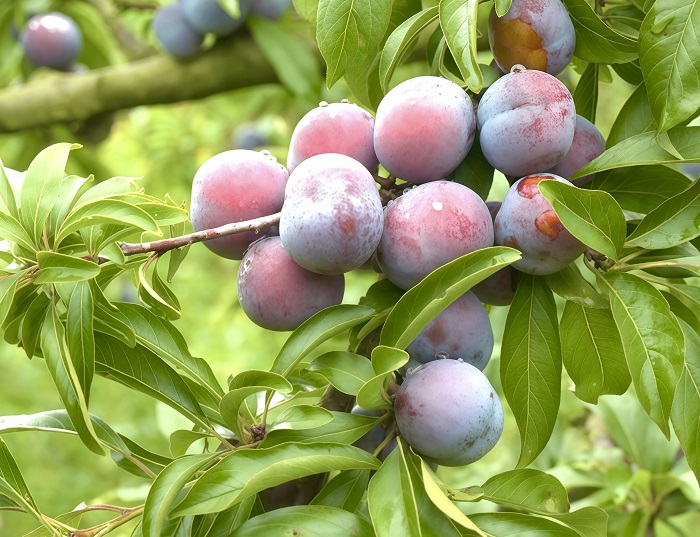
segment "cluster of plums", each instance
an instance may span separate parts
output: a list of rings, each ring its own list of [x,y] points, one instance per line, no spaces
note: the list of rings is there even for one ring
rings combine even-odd
[[[437,316],[407,348],[411,358],[395,400],[395,416],[400,433],[424,458],[443,465],[464,465],[485,455],[499,439],[503,425],[503,411],[498,397],[483,372],[495,345],[490,320],[482,303],[504,305],[511,303],[520,272],[541,275],[559,271],[583,253],[585,247],[566,230],[537,185],[543,180],[562,181],[603,152],[605,141],[593,124],[578,116],[569,90],[553,76],[568,64],[574,47],[573,27],[560,0],[515,0],[505,18],[490,17],[491,44],[498,67],[511,70],[486,89],[476,107],[467,93],[454,82],[428,75],[404,81],[386,94],[373,115],[348,101],[321,105],[302,118],[292,133],[286,169],[268,153],[234,149],[210,158],[195,175],[190,216],[196,231],[281,212],[279,225],[262,238],[251,231],[206,242],[207,246],[224,257],[242,260],[238,274],[238,295],[243,310],[255,323],[272,330],[294,330],[315,313],[343,300],[344,273],[372,263],[397,287],[408,290],[440,266],[466,254],[495,244],[514,247],[522,253],[522,259],[480,283]],[[515,180],[503,201],[486,203],[470,188],[446,179],[469,155],[478,129],[481,151],[492,166]],[[384,204],[376,182],[380,165],[401,184],[401,196]],[[534,8],[550,25],[537,23]],[[555,10],[549,19],[541,14],[546,9]],[[562,12],[568,25],[556,23]],[[555,40],[541,36],[559,32]],[[440,355],[454,360],[435,360]]]
[[[206,34],[213,34],[219,37],[231,35],[241,28],[249,15],[255,15],[274,20],[280,17],[283,12],[291,6],[293,0],[239,0],[240,16],[235,18],[225,11],[218,0],[179,0],[161,8],[157,11],[153,20],[153,28],[156,36],[161,45],[170,55],[180,58],[185,58],[197,54],[200,50]]]
[[[48,12],[31,17],[18,37],[22,46],[25,56],[29,62],[38,67],[45,67],[57,70],[68,71],[73,69],[76,61],[82,49],[83,40],[81,31],[75,21],[70,17],[64,14],[56,12]]]

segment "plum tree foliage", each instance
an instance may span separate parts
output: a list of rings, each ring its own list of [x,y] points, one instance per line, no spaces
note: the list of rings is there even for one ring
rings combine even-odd
[[[158,199],[124,176],[103,180],[65,173],[79,146],[64,140],[44,148],[24,171],[0,162],[0,326],[5,343],[44,361],[62,407],[0,418],[0,508],[24,512],[40,526],[32,535],[96,537],[127,530],[136,537],[329,536],[693,535],[700,509],[700,290],[700,182],[678,171],[700,160],[700,11],[694,1],[511,0],[371,0],[244,1],[228,0],[38,2],[48,11],[32,15],[20,0],[0,3],[0,32],[6,30],[9,62],[0,71],[0,122],[11,130],[104,117],[120,108],[201,97],[246,84],[206,71],[242,64],[250,82],[278,82],[305,104],[344,92],[346,100],[309,106],[290,137],[288,169],[264,148],[265,138],[236,142],[241,148],[204,159],[193,178],[190,210],[168,196]],[[241,372],[222,384],[205,358],[194,357],[175,323],[183,307],[168,284],[199,241],[232,263],[241,309],[254,324],[290,334],[269,367]],[[65,514],[42,512],[3,436],[30,431],[66,432],[148,484],[138,505],[66,506]],[[168,405],[191,423],[191,429],[172,432],[170,454],[140,445],[90,411],[101,395],[96,375]],[[619,79],[636,88],[614,118],[601,119],[597,108],[604,83]],[[569,428],[591,437],[591,458],[554,467]],[[346,274],[363,266],[382,272],[355,305],[344,296]],[[139,11],[159,54],[128,33],[130,11]],[[132,277],[138,301],[115,301],[113,286]],[[83,60],[86,72],[32,74],[34,66],[72,72]],[[80,515],[103,510],[104,520],[91,526]],[[584,419],[568,420],[565,409],[573,404]],[[108,30],[119,53],[103,47]],[[27,106],[14,123],[2,116]],[[327,88],[321,88],[319,59],[323,59]],[[59,101],[36,98],[50,91]]]

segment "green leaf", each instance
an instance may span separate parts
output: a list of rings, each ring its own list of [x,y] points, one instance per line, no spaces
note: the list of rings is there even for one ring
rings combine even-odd
[[[603,191],[582,189],[557,181],[541,181],[538,186],[543,195],[551,204],[562,223],[568,231],[583,243],[604,254],[614,260],[618,260],[624,244],[626,235],[626,223],[623,211],[611,195]]]
[[[247,26],[250,31],[257,46],[264,54],[272,66],[281,83],[294,95],[311,100],[316,99],[322,80],[322,76],[317,59],[307,46],[294,35],[285,30],[278,24],[261,17],[250,17],[247,21]]]
[[[382,89],[386,92],[395,69],[403,62],[414,47],[421,32],[438,18],[438,7],[434,6],[426,9],[410,17],[397,27],[389,37],[384,45],[381,55],[379,67],[379,77]]]
[[[502,17],[507,13],[511,6],[512,0],[495,0],[495,10],[498,17]]]
[[[294,0],[294,7],[298,14],[306,20],[308,21],[315,27],[316,23],[319,0]]]
[[[18,282],[26,275],[27,271],[21,271],[15,274],[3,276],[0,280],[0,326],[4,323],[7,318],[9,312],[13,301]]]
[[[56,232],[65,219],[79,197],[85,191],[94,183],[94,176],[90,176],[85,178],[74,175],[70,175],[65,177],[61,183],[58,196],[48,220],[47,226],[50,235],[54,236]]]
[[[309,353],[325,341],[369,319],[376,312],[371,308],[364,306],[338,305],[326,309],[316,314],[306,321],[291,334],[277,356],[270,371],[286,376],[290,374],[301,360]]]
[[[678,322],[660,292],[651,284],[632,274],[620,273],[607,273],[603,280],[608,283],[613,315],[620,333],[625,354],[640,404],[668,438],[670,434],[668,423],[675,387],[682,372],[684,360],[684,337]]]
[[[5,213],[16,219],[19,218],[18,208],[15,199],[14,191],[5,171],[5,168],[0,158],[0,201],[3,205],[0,209]]]
[[[478,0],[441,0],[439,6],[440,24],[447,44],[456,62],[462,76],[468,88],[475,93],[479,93],[483,86],[483,76],[479,64],[477,54],[477,22]]]
[[[233,507],[216,514],[213,523],[204,537],[231,537],[234,531],[250,518],[252,512],[254,507],[259,501],[258,497],[252,496]]]
[[[250,450],[239,450],[228,455],[200,478],[173,514],[177,516],[215,512],[228,508],[248,497],[268,488],[302,477],[335,470],[358,469],[376,469],[380,464],[372,455],[356,447],[329,443],[316,443],[314,444],[283,444],[269,448]]]
[[[627,239],[627,246],[649,249],[656,249],[669,248],[691,240],[700,235],[700,180],[695,180],[684,191],[664,202],[646,216]]]
[[[502,345],[500,375],[504,393],[518,425],[521,441],[521,450],[518,467],[528,466],[546,446],[555,425],[560,400],[562,360],[558,329],[556,305],[552,294],[542,278],[524,275],[519,285],[507,316]]]
[[[290,535],[297,535],[307,537],[374,537],[374,533],[370,524],[359,516],[347,511],[333,507],[318,505],[307,505],[281,508],[250,519],[234,532],[230,537],[284,537]]]
[[[364,383],[371,379],[375,374],[370,361],[366,357],[343,351],[331,351],[320,356],[310,363],[307,369],[312,372],[318,373],[328,380],[335,388],[344,393],[355,396]]]
[[[373,59],[389,24],[391,12],[391,0],[320,0],[318,4],[316,38],[319,49],[327,64],[327,87],[332,87],[354,63]]]
[[[638,59],[632,62],[621,64],[612,64],[613,70],[625,81],[634,86],[637,86],[643,83],[643,77],[640,65]]]
[[[158,315],[173,321],[179,319],[181,315],[179,302],[175,296],[165,285],[160,278],[157,268],[157,261],[154,265],[151,275],[151,282],[148,281],[147,272],[151,262],[147,259],[138,271],[139,284],[138,291],[140,299]]]
[[[594,124],[595,122],[598,99],[599,65],[595,63],[589,63],[576,86],[573,95],[575,105],[576,113]]]
[[[0,487],[0,490],[16,501],[21,505],[24,504],[30,508],[30,511],[38,512],[38,508],[25,482],[21,472],[4,440],[0,439],[0,478],[4,483],[5,487]],[[13,495],[8,494],[7,486],[23,500],[20,500]]]
[[[645,84],[649,92],[649,100],[659,127],[658,132],[662,133],[686,120],[696,113],[700,99],[700,72],[695,61],[700,54],[700,39],[697,32],[700,27],[700,7],[696,0],[657,0],[651,6],[642,23],[639,38],[639,56]]]
[[[61,400],[68,413],[74,428],[85,445],[92,451],[100,455],[105,454],[98,439],[87,409],[87,403],[70,355],[67,346],[64,327],[59,318],[55,305],[46,311],[45,319],[40,331],[42,353]]]
[[[79,148],[78,144],[60,143],[46,148],[37,155],[29,166],[21,191],[20,217],[24,227],[32,238],[32,242],[37,246],[41,244],[41,239],[45,222],[49,216],[58,197],[69,153],[72,149]]]
[[[85,282],[79,282],[72,294],[68,305],[66,323],[66,330],[69,354],[73,363],[79,383],[83,390],[86,402],[89,401],[90,388],[95,370],[95,347],[93,327],[94,303],[89,284]]]
[[[669,167],[661,165],[650,165],[642,167],[614,169],[597,174],[590,187],[609,192],[624,210],[647,214],[668,199],[684,191],[690,184],[689,179],[683,174]]]
[[[588,308],[605,309],[609,308],[609,300],[598,292],[582,275],[576,264],[570,264],[559,271],[545,276],[545,280],[550,289],[556,294],[562,298]]]
[[[607,148],[612,147],[620,142],[633,136],[647,132],[656,130],[656,124],[648,99],[646,88],[641,82],[625,103],[616,118],[607,139]]]
[[[563,514],[551,514],[550,517],[556,519],[575,531],[578,537],[608,537],[608,515],[603,509],[594,506],[590,506],[579,509],[576,511]]]
[[[684,366],[674,397],[671,412],[671,418],[674,430],[684,452],[688,463],[697,478],[700,474],[700,339],[700,335],[686,323],[681,321],[680,325],[684,332],[686,343],[686,350]]]
[[[333,421],[334,417],[330,411],[317,406],[307,405],[295,405],[283,411],[269,426],[269,430],[287,430],[292,429],[296,430],[311,429],[325,425]]]
[[[263,448],[291,442],[304,443],[327,442],[351,444],[363,436],[378,424],[381,419],[344,412],[332,412],[333,421],[325,425],[310,429],[296,430],[279,430],[271,431],[263,441]]]
[[[370,474],[370,470],[347,470],[332,478],[311,501],[311,505],[321,505],[343,509],[350,512],[355,512],[359,506],[361,502],[368,485]]]
[[[203,454],[184,457],[174,461],[162,471],[151,485],[146,499],[142,521],[142,529],[143,537],[160,537],[169,512],[185,485],[195,473],[215,458],[215,454]]]
[[[96,277],[100,272],[100,266],[96,263],[83,259],[59,253],[45,251],[37,252],[37,260],[39,264],[39,269],[34,279],[34,284],[77,282],[91,279]]]
[[[619,33],[603,22],[586,0],[563,0],[569,13],[576,32],[576,47],[574,53],[576,57],[592,63],[601,64],[611,64],[631,62],[638,57],[636,40]]]
[[[71,211],[61,225],[56,237],[55,244],[59,244],[71,234],[79,230],[92,226],[107,224],[132,227],[143,231],[147,231],[162,236],[158,224],[147,212],[135,205],[114,199],[98,199],[79,206]]]
[[[601,171],[629,166],[640,166],[652,164],[666,164],[678,162],[676,157],[664,149],[658,144],[655,132],[646,132],[629,138],[619,143],[606,151],[592,162],[584,166],[571,176],[571,180]],[[700,161],[700,127],[673,127],[667,134],[672,144],[685,161]]]
[[[381,334],[380,344],[390,347],[405,349],[429,323],[434,318],[473,286],[504,267],[520,259],[520,253],[512,248],[502,247],[489,247],[467,254],[435,270],[405,294],[394,307],[388,317]]]
[[[569,375],[576,385],[575,394],[579,399],[596,405],[599,396],[609,394],[621,395],[628,389],[631,379],[628,367],[625,361],[621,338],[611,311],[607,309],[593,309],[571,302],[567,302],[560,323],[563,362]]]
[[[0,212],[0,237],[17,244],[31,252],[36,251],[36,247],[33,243],[32,238],[27,233],[20,223],[13,217],[4,213]]]
[[[491,189],[494,177],[494,169],[482,153],[478,132],[475,136],[473,144],[466,157],[447,178],[447,179],[468,187],[478,194],[482,199],[486,200]]]
[[[199,440],[212,438],[211,434],[203,432],[188,430],[176,430],[169,436],[170,450],[171,454],[175,457],[180,457],[185,456],[188,449],[193,443]]]
[[[359,390],[357,396],[357,403],[361,408],[368,409],[391,409],[391,404],[381,394],[386,391],[386,384],[393,375],[393,371],[405,365],[409,360],[409,356],[407,352],[396,348],[383,346],[376,346],[372,351],[372,364],[375,374],[375,376],[366,382]]]
[[[95,334],[96,356],[96,373],[121,383],[130,388],[150,396],[168,405],[201,427],[209,429],[208,421],[197,399],[181,376],[155,354],[146,348],[139,345],[130,348],[112,337]]]
[[[496,475],[487,480],[482,486],[484,493],[483,499],[511,508],[549,516],[550,514],[567,513],[570,507],[567,492],[563,485],[553,476],[537,469],[516,469]]]
[[[505,512],[507,513],[479,513],[471,515],[472,520],[487,534],[502,537],[520,537],[526,535],[536,535],[540,537],[581,537],[577,531],[552,520],[526,514]]]

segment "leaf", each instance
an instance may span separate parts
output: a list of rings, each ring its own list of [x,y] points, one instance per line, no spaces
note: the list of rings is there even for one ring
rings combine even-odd
[[[55,304],[48,309],[40,332],[41,348],[45,361],[62,402],[79,437],[90,450],[99,455],[103,456],[104,452],[100,444],[88,412],[86,400],[67,347],[64,327],[59,318]]]
[[[14,501],[20,505],[24,505],[29,508],[28,512],[38,513],[38,508],[25,482],[20,469],[6,444],[2,438],[0,438],[0,491],[7,495]],[[13,493],[8,492],[8,487]]]
[[[61,183],[58,196],[50,215],[47,224],[49,235],[54,236],[56,232],[74,205],[79,196],[91,186],[94,182],[94,176],[90,176],[85,178],[74,175],[64,177]]]
[[[353,64],[364,61],[368,58],[373,59],[389,24],[391,12],[391,0],[320,0],[317,13],[316,41],[327,66],[326,80],[328,88],[333,86]]]
[[[599,65],[595,63],[589,63],[576,86],[573,95],[576,113],[592,123],[595,123],[596,112],[597,108],[599,91],[598,89],[599,75]]]
[[[625,103],[616,118],[607,139],[607,147],[611,147],[630,137],[647,132],[656,130],[656,124],[648,99],[646,87],[641,82]]]
[[[365,306],[337,305],[326,309],[316,314],[306,321],[291,334],[277,356],[270,371],[285,376],[289,375],[300,361],[309,353],[325,341],[367,320],[375,313],[373,309]]]
[[[382,331],[380,341],[382,345],[404,349],[436,316],[473,286],[504,267],[520,259],[520,253],[512,248],[502,247],[489,247],[467,254],[435,270],[421,282],[409,290],[397,303],[389,315]]]
[[[567,513],[570,507],[567,492],[563,485],[553,476],[536,469],[516,469],[496,475],[488,479],[482,486],[484,493],[483,499],[511,508],[548,516],[552,514]]]
[[[317,406],[307,405],[294,405],[282,412],[269,426],[269,430],[290,429],[298,430],[307,429],[311,429],[325,425],[329,423],[333,420],[333,414],[328,410]]]
[[[79,383],[82,388],[87,403],[89,399],[90,388],[95,370],[95,347],[93,327],[94,304],[89,284],[85,282],[80,282],[76,286],[70,298],[67,311],[66,330],[69,354],[73,363]]]
[[[475,136],[472,146],[467,155],[452,173],[446,178],[468,187],[478,194],[482,199],[486,200],[491,189],[494,177],[494,169],[488,161],[482,152],[478,132]]]
[[[570,179],[572,181],[577,178],[601,171],[629,166],[641,166],[651,164],[663,164],[676,163],[678,159],[659,145],[656,139],[656,134],[652,132],[646,132],[629,138],[610,148],[597,158],[577,171]],[[700,127],[673,127],[667,134],[672,144],[685,161],[700,161]]]
[[[139,284],[138,291],[140,299],[157,315],[172,321],[180,319],[180,305],[175,296],[162,282],[157,270],[157,261],[155,264],[151,276],[151,282],[148,281],[147,272],[150,265],[150,260],[146,260],[140,268],[138,272]]]
[[[603,280],[609,284],[612,313],[620,333],[625,354],[635,388],[640,402],[647,413],[668,438],[670,434],[668,423],[675,387],[682,372],[684,360],[684,337],[679,324],[660,292],[651,284],[632,274],[620,273],[607,273]]]
[[[45,251],[37,252],[37,260],[39,264],[39,268],[34,279],[34,284],[77,282],[91,279],[96,277],[100,272],[100,266],[96,263],[83,259],[59,253]]]
[[[497,17],[503,17],[507,13],[511,6],[512,0],[495,0],[495,9]]]
[[[372,364],[375,374],[375,376],[369,380],[362,386],[358,392],[356,400],[358,405],[362,408],[367,409],[391,409],[391,404],[381,394],[386,391],[386,384],[393,375],[393,371],[402,367],[409,361],[409,356],[407,352],[396,348],[383,346],[376,346],[372,351]]]
[[[37,155],[29,166],[21,191],[20,215],[22,224],[31,237],[34,244],[38,246],[41,242],[44,225],[58,197],[69,153],[73,149],[82,147],[76,144],[60,143],[46,148]]]
[[[684,333],[686,344],[686,350],[684,366],[675,393],[671,413],[671,418],[674,430],[679,440],[689,466],[697,478],[700,474],[700,339],[700,335],[684,321],[680,325]]]
[[[312,372],[318,373],[328,380],[335,388],[344,393],[351,395],[357,395],[357,393],[364,383],[371,379],[375,374],[370,361],[366,357],[348,352],[340,351],[331,351],[320,356],[310,363],[307,369]]]
[[[344,412],[332,412],[333,421],[325,425],[310,429],[296,430],[278,430],[272,431],[267,435],[262,444],[263,447],[269,447],[291,442],[304,443],[327,442],[352,444],[376,426],[381,419]]]
[[[61,225],[54,242],[58,245],[69,235],[79,230],[92,226],[107,224],[132,227],[143,231],[147,231],[158,235],[162,235],[158,224],[148,213],[138,206],[115,199],[99,199],[80,205],[71,211]]]
[[[51,300],[45,293],[39,292],[34,298],[26,311],[24,316],[21,320],[21,328],[20,326],[22,348],[29,359],[38,354],[37,349],[40,343],[41,328],[44,322]]]
[[[576,32],[576,45],[574,53],[576,57],[589,62],[599,64],[608,64],[627,63],[633,61],[638,57],[636,41],[618,32],[603,22],[585,0],[563,0]]]
[[[313,444],[283,444],[269,448],[250,450],[238,450],[225,457],[222,461],[202,475],[173,514],[177,516],[215,512],[232,506],[246,498],[268,488],[299,478],[335,470],[358,469],[376,469],[380,463],[370,454],[356,447],[338,444],[324,443]]]
[[[142,520],[142,529],[143,537],[161,537],[163,528],[171,508],[186,484],[198,470],[217,457],[213,454],[202,454],[184,457],[174,461],[162,471],[151,485],[146,500]]]
[[[583,243],[604,254],[614,260],[618,260],[625,242],[626,232],[626,223],[624,213],[612,196],[604,191],[581,189],[562,182],[549,180],[540,182],[538,186],[543,195],[551,204],[562,223],[568,231]]]
[[[208,433],[189,430],[176,430],[169,436],[170,450],[171,454],[175,457],[180,457],[185,456],[190,446],[195,442],[202,439],[208,439],[212,438],[212,435]]]
[[[470,515],[472,519],[486,534],[502,537],[520,537],[524,535],[536,535],[540,537],[581,537],[578,532],[552,520],[526,514],[506,512],[508,513],[479,513]]]
[[[578,398],[589,403],[596,404],[599,396],[609,394],[621,395],[627,391],[631,381],[629,370],[625,361],[621,338],[611,311],[607,309],[593,309],[571,302],[567,302],[561,320],[560,328],[563,362],[569,375],[576,385],[575,394]]]
[[[36,251],[36,247],[33,243],[33,240],[27,233],[20,223],[13,217],[4,213],[0,212],[0,237],[17,244],[31,252]]]
[[[640,62],[652,109],[658,124],[658,132],[662,133],[686,120],[696,113],[700,99],[700,82],[699,73],[695,60],[700,54],[700,39],[697,32],[700,27],[700,7],[696,0],[658,0],[651,5],[642,23],[639,38],[639,50]]]
[[[216,514],[214,520],[205,537],[230,537],[235,529],[239,527],[250,518],[251,514],[255,505],[260,500],[256,497],[250,497],[233,507]]]
[[[339,508],[351,512],[355,512],[360,504],[368,485],[370,474],[370,470],[347,470],[332,478],[311,501],[311,505],[322,505]]]
[[[257,516],[247,521],[233,533],[230,537],[284,537],[288,535],[296,535],[312,537],[374,537],[374,533],[370,524],[359,516],[347,511],[333,507],[318,505],[302,505],[282,508]]]
[[[609,192],[624,210],[647,214],[668,199],[684,191],[690,184],[689,179],[683,174],[669,167],[661,165],[648,165],[643,167],[629,168],[621,168],[602,172],[596,175],[591,187]]]
[[[602,295],[582,276],[580,271],[575,264],[570,264],[559,271],[545,276],[545,280],[550,289],[556,294],[566,300],[588,308],[605,309],[609,308],[609,301]]]
[[[298,14],[302,17],[308,21],[315,27],[316,23],[319,0],[294,0],[294,7]]]
[[[546,445],[552,433],[556,420],[560,399],[562,360],[558,329],[556,305],[552,294],[542,278],[524,275],[520,282],[507,316],[502,345],[500,375],[504,393],[518,425],[521,441],[521,450],[518,467],[525,467],[534,460]]]
[[[665,201],[643,218],[637,227],[627,238],[627,246],[654,249],[669,248],[691,240],[700,235],[700,180],[695,180],[684,191]]]
[[[27,271],[26,270],[0,278],[0,325],[2,325],[6,320],[12,304],[18,282],[26,275]]]
[[[441,0],[439,4],[440,25],[444,34],[445,40],[456,62],[462,76],[468,88],[475,93],[479,93],[483,86],[483,76],[479,64],[477,54],[477,22],[478,0]]]
[[[417,13],[406,20],[397,27],[389,37],[384,45],[381,55],[379,67],[379,79],[383,91],[386,92],[395,69],[403,62],[414,47],[421,32],[438,18],[438,6],[433,6]]]
[[[1,211],[11,216],[17,220],[19,217],[18,209],[13,189],[8,177],[1,159],[0,160],[0,200],[4,207],[0,207]]]
[[[608,515],[603,509],[594,506],[590,506],[579,509],[576,511],[563,514],[553,514],[549,516],[565,524],[576,532],[579,537],[608,537]]]
[[[95,333],[96,357],[96,373],[117,381],[132,389],[146,394],[164,403],[182,414],[196,424],[205,429],[209,428],[208,421],[197,399],[179,374],[152,352],[141,345],[130,348],[114,338]]]

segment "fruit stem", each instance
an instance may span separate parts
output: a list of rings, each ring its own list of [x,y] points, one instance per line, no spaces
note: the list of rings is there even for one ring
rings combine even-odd
[[[373,452],[373,456],[378,457],[381,452],[397,435],[397,427],[395,422],[394,422],[388,432],[385,438]]]

